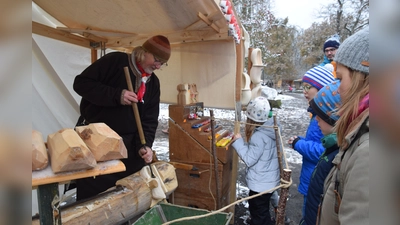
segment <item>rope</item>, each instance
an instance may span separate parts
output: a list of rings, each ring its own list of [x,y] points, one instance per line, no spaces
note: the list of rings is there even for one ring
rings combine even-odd
[[[61,199],[57,196],[59,195],[55,195],[52,201],[51,206],[53,210],[53,225],[57,225],[61,223],[60,222],[59,219],[61,215],[60,214],[59,208]]]
[[[205,214],[196,216],[186,217],[181,218],[170,221],[162,224],[163,225],[167,225],[178,222],[182,221],[199,219],[202,218],[210,216],[221,212],[229,208],[234,205],[244,201],[249,200],[256,197],[269,193],[271,193],[276,190],[280,188],[286,188],[290,187],[292,183],[292,179],[289,180],[291,181],[286,181],[282,179],[281,180],[281,184],[269,190],[264,191],[252,196],[247,197],[236,201],[218,210]]]

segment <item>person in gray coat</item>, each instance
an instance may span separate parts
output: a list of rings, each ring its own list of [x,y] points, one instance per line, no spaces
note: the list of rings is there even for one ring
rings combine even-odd
[[[369,145],[369,28],[367,27],[354,34],[345,40],[335,56],[337,78],[341,80],[338,92],[340,95],[342,103],[337,112],[340,116],[334,128],[337,133],[337,139],[340,149],[333,161],[334,166],[325,180],[323,198],[321,206],[320,215],[317,221],[322,225],[364,225],[369,224],[370,214],[369,204],[370,200],[369,185],[370,148]]]
[[[247,122],[245,130],[247,142],[242,138],[240,133],[236,134],[232,145],[246,165],[246,181],[247,185],[250,190],[249,195],[250,196],[269,190],[279,185],[280,177],[280,172],[276,148],[276,139],[275,132],[273,128],[274,124],[272,119],[268,120],[269,118],[270,106],[268,100],[264,97],[260,96],[249,102],[246,113],[247,117]],[[249,200],[249,209],[251,217],[250,225],[268,225],[272,224],[269,208],[269,204],[272,193],[271,192]]]

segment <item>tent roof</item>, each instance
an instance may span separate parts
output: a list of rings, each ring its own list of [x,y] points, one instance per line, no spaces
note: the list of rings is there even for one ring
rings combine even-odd
[[[217,0],[148,0],[144,1],[140,0],[134,0],[130,1],[122,0],[115,0],[111,1],[105,0],[50,0],[33,0],[38,6],[65,26],[57,27],[57,30],[66,31],[70,33],[76,33],[94,41],[103,42],[107,42],[106,47],[134,47],[153,35],[160,34],[167,36],[171,43],[176,43],[200,41],[232,39],[228,34],[228,26]]]

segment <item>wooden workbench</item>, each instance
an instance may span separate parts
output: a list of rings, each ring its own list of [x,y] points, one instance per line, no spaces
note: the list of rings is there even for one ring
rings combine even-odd
[[[38,201],[39,205],[40,224],[53,224],[53,217],[58,215],[56,224],[61,224],[61,212],[59,211],[54,216],[53,211],[52,203],[55,197],[58,196],[58,185],[74,180],[82,178],[97,176],[119,172],[125,171],[126,169],[124,164],[119,160],[109,160],[111,161],[102,162],[98,163],[95,168],[87,170],[81,170],[69,172],[59,173],[55,174],[52,170],[50,165],[43,170],[37,171],[32,171],[32,188],[35,189],[37,188]]]

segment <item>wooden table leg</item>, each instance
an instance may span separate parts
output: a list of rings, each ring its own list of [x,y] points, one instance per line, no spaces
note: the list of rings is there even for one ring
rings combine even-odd
[[[53,223],[53,213],[52,202],[55,196],[58,196],[59,192],[58,190],[58,186],[57,182],[52,184],[47,184],[38,186],[37,193],[38,197],[38,201],[40,220],[40,225],[52,225]],[[59,211],[56,220],[57,218],[57,225],[61,225],[61,211]]]

